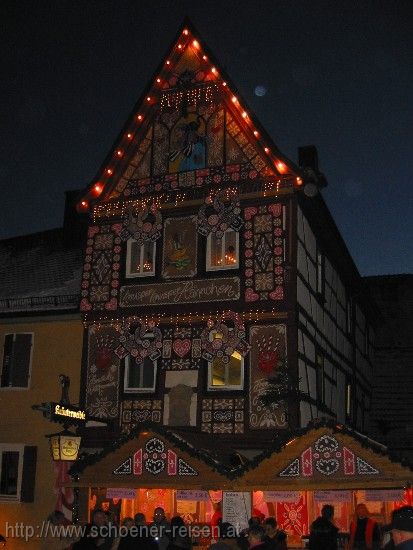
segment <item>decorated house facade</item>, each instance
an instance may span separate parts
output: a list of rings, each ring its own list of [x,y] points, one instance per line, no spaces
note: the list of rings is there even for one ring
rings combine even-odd
[[[136,424],[147,421],[220,437],[252,447],[288,426],[299,427],[325,414],[363,429],[364,415],[369,406],[373,330],[368,305],[362,302],[360,277],[320,195],[309,197],[302,191],[317,189],[326,183],[317,166],[314,148],[301,148],[300,167],[279,152],[193,31],[184,28],[127,123],[113,151],[78,206],[91,214],[83,273],[81,306],[85,327],[85,351],[83,361],[83,403],[91,415],[112,419],[115,432],[125,433]],[[288,369],[292,379],[309,398],[307,403],[289,403],[288,414],[283,405],[264,406],[260,399],[270,379],[280,366]]]
[[[74,470],[77,487],[89,487],[89,507],[105,500],[104,487],[134,488],[144,491],[146,512],[159,503],[175,514],[180,507],[167,503],[166,490],[184,489],[187,484],[195,489],[234,489],[231,476],[215,462],[232,452],[251,458],[266,449],[274,439],[324,417],[363,431],[370,402],[375,311],[364,295],[362,281],[319,191],[327,183],[319,170],[315,147],[301,147],[297,164],[282,155],[190,24],[183,27],[143,94],[95,178],[78,204],[79,211],[91,215],[84,260],[80,307],[84,324],[81,403],[90,415],[108,421],[108,427],[84,430],[83,444],[88,450],[105,448],[104,453],[83,461]],[[331,453],[343,453],[337,442],[328,441],[335,449],[311,450],[311,454],[330,453],[328,457],[318,457],[319,478],[327,478],[343,467]],[[282,396],[270,403],[262,401],[271,381],[282,371],[284,378],[278,387]],[[357,477],[369,461],[358,463],[352,450],[352,488],[364,486]],[[294,464],[296,455],[283,479],[303,476]],[[116,441],[116,449],[128,446],[127,452],[111,454]]]

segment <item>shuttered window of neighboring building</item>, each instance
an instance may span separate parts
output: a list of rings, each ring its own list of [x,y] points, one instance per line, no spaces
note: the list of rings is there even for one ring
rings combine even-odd
[[[5,335],[3,353],[3,357],[0,384],[1,387],[6,387],[27,388],[29,384],[31,357],[33,338],[33,334],[29,333],[16,333]]]
[[[37,447],[20,444],[8,444],[2,443],[0,446],[0,501],[9,501],[32,502],[34,501],[37,456]]]

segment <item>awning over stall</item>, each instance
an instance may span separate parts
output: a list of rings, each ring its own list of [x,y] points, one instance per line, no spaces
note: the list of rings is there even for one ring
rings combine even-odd
[[[206,451],[198,449],[173,432],[151,424],[150,428],[143,426],[136,428],[113,444],[94,454],[81,457],[71,468],[70,473],[74,481],[70,486],[79,487],[150,487],[208,489],[223,489],[229,484],[230,470],[220,462],[216,460]]]
[[[391,459],[387,453],[386,447],[344,426],[327,422],[311,427],[276,443],[244,468],[237,478],[238,485],[244,490],[326,490],[382,488],[399,488],[410,487],[413,480],[413,473],[411,468]]]

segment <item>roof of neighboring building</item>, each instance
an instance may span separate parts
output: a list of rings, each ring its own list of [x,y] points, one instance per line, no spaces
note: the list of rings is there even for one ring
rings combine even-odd
[[[5,313],[77,308],[80,294],[80,281],[83,259],[83,252],[81,243],[67,242],[63,228],[59,228],[46,231],[8,239],[0,241],[0,312]]]
[[[375,300],[381,312],[383,321],[376,329],[375,346],[375,371],[373,381],[373,391],[371,407],[369,432],[376,438],[386,443],[390,448],[397,449],[413,450],[413,289],[413,274],[400,274],[369,277],[364,278],[370,293]]]

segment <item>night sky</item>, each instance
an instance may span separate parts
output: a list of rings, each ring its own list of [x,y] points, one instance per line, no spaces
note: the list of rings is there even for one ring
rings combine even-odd
[[[299,1],[295,0],[215,1],[143,0],[128,1],[24,1],[1,3],[2,39],[0,183],[1,201],[0,239],[61,226],[65,190],[84,188],[92,180],[142,91],[167,50],[185,15],[189,15],[199,32],[279,148],[295,162],[299,145],[316,144],[322,169],[330,184],[323,194],[362,275],[412,272],[413,260],[413,119],[412,114],[413,96],[413,7],[411,1]]]

